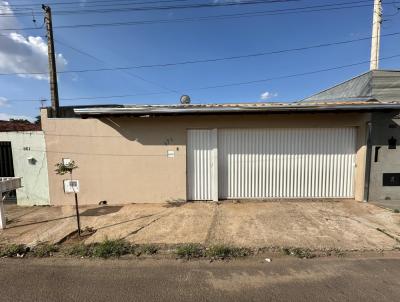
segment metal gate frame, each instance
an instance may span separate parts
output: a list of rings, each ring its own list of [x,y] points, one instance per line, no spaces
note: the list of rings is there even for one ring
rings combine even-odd
[[[13,158],[11,142],[9,141],[0,141],[0,177],[14,177],[14,173]]]
[[[220,146],[220,130],[235,130],[235,128],[205,129],[187,129],[187,154],[186,158],[187,164],[187,200],[210,200],[217,201],[220,199],[241,198],[239,197],[224,197],[220,195],[221,177],[219,171],[220,167],[218,150]],[[335,196],[335,195],[328,192],[333,192],[334,188],[329,182],[331,176],[322,180],[329,183],[328,191],[317,191],[322,193],[301,196],[293,194],[293,188],[289,188],[291,193],[284,196],[252,197],[241,197],[246,199],[257,198],[263,198],[267,199],[274,198],[324,198],[323,195],[330,195],[326,198],[354,198],[354,189],[356,142],[356,127],[345,127],[343,128],[302,128],[297,130],[330,129],[335,129],[343,131],[337,137],[343,134],[348,136],[347,139],[352,140],[354,144],[350,153],[344,154],[351,157],[346,160],[351,160],[352,167],[346,166],[348,177],[347,191],[352,193]],[[322,154],[323,160],[317,159],[318,166],[311,168],[322,170],[326,162],[335,167],[335,158],[325,159],[330,156],[324,153]],[[199,147],[203,145],[201,139],[206,140],[204,148],[196,151],[198,156],[197,163],[193,162],[193,150],[190,150],[193,143],[197,143]],[[275,129],[288,130],[297,128],[236,128],[243,130],[252,130]],[[203,134],[203,138],[199,137],[195,138],[196,142],[192,141],[191,133],[196,133],[196,131]],[[193,177],[193,165],[198,165],[198,169],[199,177]],[[290,154],[290,160],[296,160],[297,154]],[[203,193],[195,195],[192,190],[200,190]],[[208,160],[207,164],[200,161],[205,158]],[[303,154],[299,163],[304,164]],[[206,183],[200,183],[207,176]],[[313,144],[319,144],[314,138]],[[304,192],[302,188],[296,192]],[[326,177],[318,174],[316,177]],[[336,142],[331,142],[332,147]],[[344,159],[340,159],[341,165]],[[340,155],[334,154],[334,156],[342,156]],[[281,182],[279,186],[284,186]],[[195,185],[200,186],[195,189]]]
[[[187,176],[187,200],[207,200],[218,201],[218,129],[188,129],[187,132],[186,156]],[[199,146],[205,146],[200,149]]]
[[[0,177],[13,177],[15,176],[14,171],[13,158],[12,149],[12,145],[10,141],[0,141]],[[14,190],[8,194],[8,199],[9,197],[12,201],[13,200],[17,197],[16,195],[16,191]]]
[[[225,128],[219,129],[218,139],[219,143],[219,199],[270,199],[283,198],[288,199],[327,198],[354,198],[355,155],[356,151],[356,127],[336,127],[332,128]]]

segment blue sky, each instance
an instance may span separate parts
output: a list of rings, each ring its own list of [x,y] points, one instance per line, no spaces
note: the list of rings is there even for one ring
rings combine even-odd
[[[371,36],[372,1],[360,3],[368,6],[349,9],[228,19],[128,26],[77,28],[55,28],[56,51],[59,55],[58,68],[62,71],[170,63],[190,60],[209,59],[272,51],[361,38]],[[165,104],[178,103],[180,95],[189,94],[194,103],[278,101],[286,102],[296,100],[369,70],[369,63],[317,74],[211,89],[198,89],[205,87],[250,81],[301,73],[370,60],[370,40],[351,43],[321,48],[233,60],[185,65],[100,72],[74,73],[59,74],[59,92],[61,105],[103,104],[107,103],[138,104]],[[53,5],[53,26],[165,19],[172,20],[180,18],[265,11],[335,3],[354,2],[350,0],[303,1],[230,7],[215,7],[198,9],[172,10],[93,14],[78,14],[58,15],[57,11],[68,9],[81,10],[96,4],[89,0],[69,6]],[[31,72],[46,72],[47,64],[45,53],[44,29],[15,31],[4,31],[5,28],[18,28],[33,27],[32,16],[16,16],[0,22],[0,41],[0,73]],[[16,116],[33,117],[38,115],[39,102],[30,100],[50,99],[47,76],[0,76],[0,119]],[[388,0],[384,4],[384,20],[382,34],[400,32],[400,13],[396,15],[397,7]],[[381,58],[400,54],[400,35],[381,38]],[[387,69],[400,69],[400,57],[381,61],[380,67]],[[40,11],[40,1],[18,0],[8,4],[36,4],[35,11]],[[215,3],[215,0],[188,0],[172,4],[181,5],[189,3]],[[125,98],[102,98],[67,100],[71,98],[116,96],[133,95]],[[3,2],[2,12],[17,11]],[[34,13],[40,27],[43,17],[40,13]],[[161,4],[137,4],[137,6],[153,6]],[[65,0],[56,0],[51,2],[69,2]]]

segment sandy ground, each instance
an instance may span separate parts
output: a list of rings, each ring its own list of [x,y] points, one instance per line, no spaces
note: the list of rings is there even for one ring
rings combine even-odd
[[[80,208],[82,227],[93,227],[98,231],[86,240],[87,243],[101,241],[105,239],[122,238],[134,243],[176,244],[193,242],[208,245],[221,243],[249,247],[306,247],[314,249],[333,248],[348,250],[365,250],[392,249],[399,246],[400,234],[400,215],[376,206],[375,205],[349,201],[312,202],[302,201],[256,202],[235,203],[227,202],[221,204],[209,203],[161,204],[135,204],[120,206],[84,207]],[[40,241],[58,242],[77,228],[73,207],[25,207],[7,206],[6,211],[10,223],[7,230],[0,231],[0,243],[19,242],[32,245]]]

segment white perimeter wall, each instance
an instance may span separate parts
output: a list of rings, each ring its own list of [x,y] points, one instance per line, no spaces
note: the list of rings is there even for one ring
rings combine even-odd
[[[10,141],[12,148],[14,171],[15,177],[22,177],[22,188],[17,190],[17,201],[19,205],[49,205],[49,194],[48,173],[47,160],[45,150],[45,143],[43,131],[28,131],[26,132],[0,132],[0,141]],[[32,157],[37,161],[34,164],[29,162],[28,158]]]

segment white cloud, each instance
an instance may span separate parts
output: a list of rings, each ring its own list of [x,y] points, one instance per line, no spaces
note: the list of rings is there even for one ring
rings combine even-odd
[[[25,119],[30,121],[33,122],[36,120],[32,117],[20,115],[16,115],[3,113],[0,113],[0,120],[5,120],[7,121],[11,119]]]
[[[22,77],[28,77],[40,80],[44,80],[48,79],[47,73],[48,71],[48,67],[47,44],[41,36],[27,36],[27,37],[15,32],[10,32],[5,34],[0,35],[0,73],[44,73],[46,74],[30,75],[19,75]],[[15,17],[5,17],[2,19],[6,19],[6,23],[1,23],[0,28],[17,28],[20,26]],[[63,70],[67,64],[67,61],[62,54],[56,54],[56,61],[58,70]],[[7,2],[2,2],[2,6],[0,6],[0,14],[14,14]]]
[[[0,97],[0,107],[10,107],[9,103],[8,102],[7,98],[3,97]]]
[[[278,96],[278,94],[276,93],[272,93],[268,91],[266,91],[260,95],[260,99],[263,100],[267,100]]]

